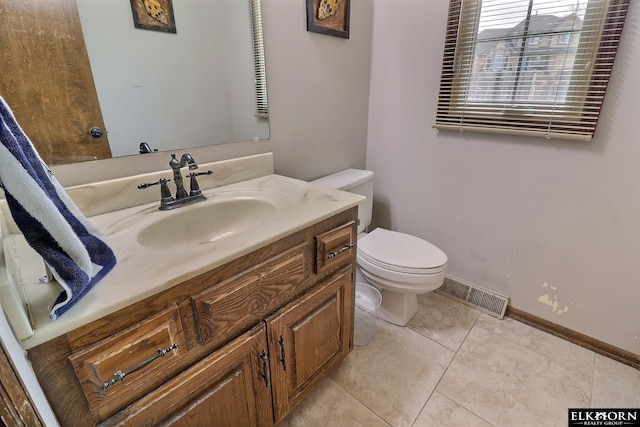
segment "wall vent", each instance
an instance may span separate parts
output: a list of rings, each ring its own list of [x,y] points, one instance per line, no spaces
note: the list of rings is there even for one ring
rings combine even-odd
[[[469,283],[453,277],[446,277],[443,284],[436,292],[464,303],[477,309],[500,319],[503,319],[508,303],[509,297],[492,291],[481,288],[476,285]]]

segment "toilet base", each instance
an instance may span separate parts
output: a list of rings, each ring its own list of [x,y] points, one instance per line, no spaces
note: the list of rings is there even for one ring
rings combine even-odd
[[[382,302],[378,310],[377,317],[388,322],[401,326],[405,326],[417,312],[418,308],[417,294],[411,293],[402,293],[392,292],[386,289],[382,289]]]

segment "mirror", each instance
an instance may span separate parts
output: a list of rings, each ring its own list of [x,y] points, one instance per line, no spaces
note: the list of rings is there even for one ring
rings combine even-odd
[[[99,101],[113,157],[139,153],[141,143],[146,142],[151,149],[161,151],[240,141],[269,139],[269,130],[262,36],[260,0],[197,0],[172,2],[176,33],[134,28],[131,4],[126,0],[76,0],[77,6]]]

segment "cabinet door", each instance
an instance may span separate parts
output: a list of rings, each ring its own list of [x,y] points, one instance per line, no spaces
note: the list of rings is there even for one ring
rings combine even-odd
[[[338,272],[299,299],[294,301],[267,320],[267,332],[269,344],[271,371],[273,384],[274,414],[276,422],[280,420],[296,405],[325,377],[341,362],[352,349],[354,290],[352,267],[347,266]]]
[[[101,425],[125,425],[129,426],[150,425],[164,425],[194,427],[232,427],[273,426],[273,418],[266,337],[264,322],[254,328],[215,352],[122,411],[109,419]]]

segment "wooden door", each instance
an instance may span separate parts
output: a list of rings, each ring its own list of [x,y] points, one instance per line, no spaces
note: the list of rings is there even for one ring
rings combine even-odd
[[[273,417],[266,337],[264,322],[213,353],[124,410],[103,422],[100,426],[121,425],[137,426],[142,425],[165,425],[191,427],[240,427],[273,426]]]
[[[353,322],[354,288],[351,266],[347,266],[298,300],[296,300],[267,320],[267,333],[269,344],[275,421],[279,421],[346,357],[353,347]]]
[[[0,94],[12,109],[19,123],[34,144],[40,155],[48,165],[64,164],[112,157],[92,75],[75,0],[0,0]],[[102,129],[102,137],[94,138],[89,131],[93,128]]]

